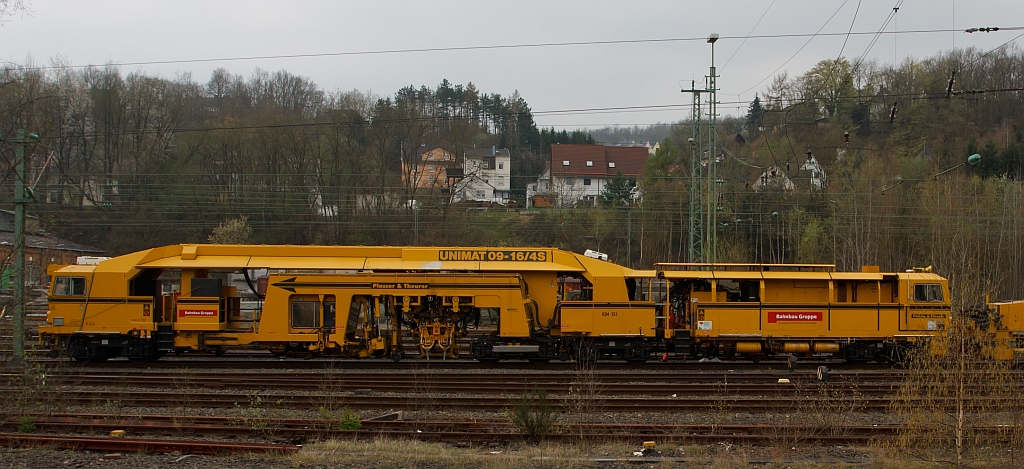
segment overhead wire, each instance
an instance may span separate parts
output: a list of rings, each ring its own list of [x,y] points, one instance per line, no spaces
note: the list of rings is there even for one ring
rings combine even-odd
[[[810,35],[807,41],[788,59],[767,76],[756,83],[738,94],[745,94],[765,81],[773,76],[794,58],[816,37],[828,35],[835,35],[833,34],[820,34],[821,32],[831,21],[848,2],[850,0],[845,0],[828,19],[814,34]],[[847,33],[848,36],[851,33]]]
[[[111,62],[100,64],[68,64],[37,66],[21,66],[7,60],[2,61],[8,64],[26,70],[78,69],[111,66],[117,67],[126,66],[163,65],[264,60],[329,57],[445,52],[530,48],[641,44],[706,41],[706,37],[661,38],[610,40],[577,41],[467,46],[412,48],[354,51],[241,56],[206,58]],[[824,26],[814,33],[797,33],[736,36],[721,36],[720,39],[764,39],[807,38],[853,35],[873,35],[877,32],[868,31],[844,33],[820,33]],[[959,29],[918,29],[885,34],[930,34],[962,31]],[[1024,26],[999,27],[999,30],[1024,30]]]
[[[739,46],[733,51],[733,53],[726,62],[721,68],[723,72],[738,52],[743,46],[750,37],[753,32],[771,9],[774,4],[777,0],[772,0],[772,1],[762,14],[758,20],[748,33],[743,39]]]

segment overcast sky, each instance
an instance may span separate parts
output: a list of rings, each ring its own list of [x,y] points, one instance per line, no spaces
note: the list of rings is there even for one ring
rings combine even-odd
[[[46,65],[57,55],[75,65],[462,47],[554,43],[693,38],[697,40],[394,53],[132,65],[121,66],[123,74],[136,71],[167,77],[190,72],[194,80],[204,84],[218,66],[247,77],[258,67],[273,71],[281,69],[309,78],[326,90],[360,90],[386,96],[407,85],[435,87],[443,78],[457,84],[474,83],[482,92],[508,95],[518,90],[535,111],[538,124],[563,128],[653,124],[688,118],[688,109],[547,114],[542,111],[688,104],[690,98],[679,91],[694,79],[700,87],[711,63],[711,48],[704,39],[712,32],[723,36],[714,47],[723,113],[743,113],[756,92],[763,92],[776,70],[799,76],[819,61],[842,55],[853,61],[864,54],[883,63],[930,56],[955,46],[990,50],[1020,35],[1024,30],[968,34],[961,32],[883,34],[869,51],[874,34],[845,36],[846,31],[876,33],[899,4],[899,11],[884,31],[943,30],[990,26],[1006,28],[1024,26],[1024,0],[875,0],[561,1],[237,1],[136,0],[112,1],[26,0],[31,12],[6,18],[0,28],[0,59],[20,64]],[[743,39],[749,35],[813,34],[819,32],[836,36]]]

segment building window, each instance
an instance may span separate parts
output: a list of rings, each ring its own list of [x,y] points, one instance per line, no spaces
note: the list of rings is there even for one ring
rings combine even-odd
[[[450,161],[451,157],[451,155],[447,155],[447,153],[444,157],[445,162],[446,161]]]
[[[486,161],[482,163],[482,169],[489,169],[489,165]]]
[[[563,160],[563,163],[562,161],[563,166],[569,166],[570,164],[569,160]]]
[[[496,184],[498,186],[503,186],[504,184],[504,177],[502,176],[498,176]]]
[[[586,186],[587,186],[591,185],[591,179],[589,178],[584,178],[583,181],[583,185]]]
[[[428,172],[434,172],[435,170],[435,169],[434,165],[428,165]]]
[[[429,179],[429,184],[434,185],[437,179],[437,177],[433,176],[432,176]]]
[[[616,166],[617,165],[613,162],[609,162],[608,165],[609,168],[615,168]]]
[[[566,178],[565,183],[566,181],[566,184],[571,186],[574,185],[575,182],[573,178]]]
[[[498,168],[499,170],[503,169],[503,163],[499,162],[498,164]]]
[[[586,164],[587,167],[592,167],[593,165],[593,161],[587,161]]]
[[[483,190],[477,190],[476,193],[476,197],[479,198],[483,198],[485,195],[485,191]]]

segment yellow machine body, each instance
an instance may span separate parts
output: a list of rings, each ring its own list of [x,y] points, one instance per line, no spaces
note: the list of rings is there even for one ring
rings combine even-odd
[[[538,354],[556,355],[566,351],[565,338],[656,337],[658,309],[653,301],[654,271],[638,271],[574,253],[546,248],[378,247],[234,245],[173,245],[141,251],[89,265],[51,266],[52,285],[47,325],[40,329],[41,340],[78,358],[94,360],[120,356],[148,359],[170,351],[205,350],[219,353],[237,347],[257,347],[292,356],[331,353],[361,356],[391,355],[403,330],[418,341],[422,354],[459,355],[458,342],[467,321],[485,311],[499,318],[497,327],[483,354],[488,358],[512,356],[541,359]],[[264,286],[256,305],[246,304],[229,276],[245,273],[251,290]],[[248,272],[267,271],[264,279],[248,279]],[[546,337],[538,346],[538,332]]]
[[[946,279],[927,271],[884,274],[869,266],[862,272],[835,272],[833,265],[709,264],[656,264],[658,278],[667,279],[670,299],[664,307],[677,333],[689,333],[694,355],[738,354],[759,357],[765,354],[786,353],[807,355],[822,354],[841,356],[851,360],[866,360],[892,356],[898,343],[910,342],[939,333],[948,326],[950,318],[949,290]]]

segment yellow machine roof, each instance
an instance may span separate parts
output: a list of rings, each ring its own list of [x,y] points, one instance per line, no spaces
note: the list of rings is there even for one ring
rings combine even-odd
[[[95,268],[96,272],[128,272],[134,269],[231,269],[334,270],[463,271],[540,271],[589,272],[597,275],[628,271],[644,276],[654,274],[647,271],[633,271],[611,263],[590,258],[570,252],[552,248],[432,247],[347,246],[253,245],[218,245],[185,244],[160,247],[121,256],[100,262]],[[61,271],[68,272],[79,266],[65,266]]]

